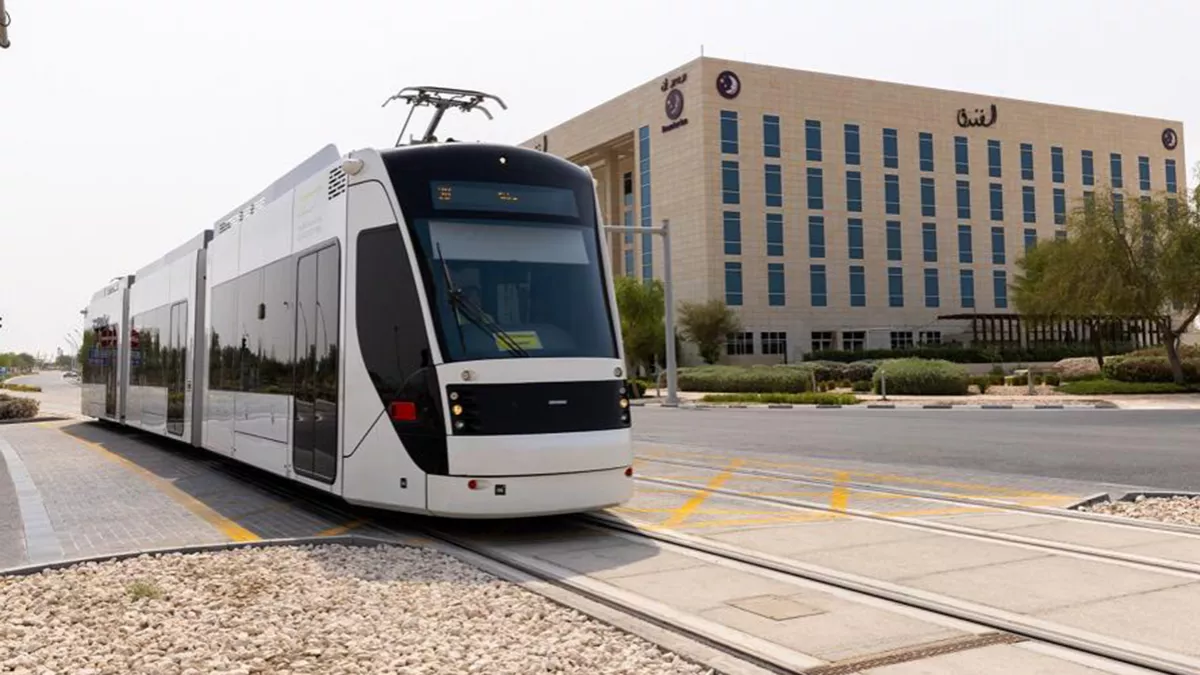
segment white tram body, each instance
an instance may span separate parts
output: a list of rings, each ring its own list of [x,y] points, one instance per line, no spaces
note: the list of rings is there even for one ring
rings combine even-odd
[[[86,313],[83,414],[171,437],[360,504],[392,510],[465,518],[517,517],[588,511],[622,503],[632,496],[632,444],[619,321],[593,179],[588,171],[545,153],[503,145],[447,143],[353,152],[344,157],[329,145],[189,242],[95,295]]]

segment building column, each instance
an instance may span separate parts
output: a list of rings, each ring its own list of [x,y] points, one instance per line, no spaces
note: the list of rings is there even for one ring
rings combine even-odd
[[[604,212],[608,225],[623,225],[623,212],[622,183],[618,155],[614,149],[609,149],[604,157],[604,181],[606,188],[603,198],[605,202]],[[614,275],[621,275],[627,273],[623,268],[623,247],[624,236],[621,231],[606,232],[612,258],[611,265]]]

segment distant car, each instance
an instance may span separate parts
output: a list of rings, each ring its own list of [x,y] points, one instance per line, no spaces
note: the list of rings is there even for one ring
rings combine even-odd
[[[79,376],[76,372],[68,370],[63,373],[62,377],[67,378],[75,378]]]

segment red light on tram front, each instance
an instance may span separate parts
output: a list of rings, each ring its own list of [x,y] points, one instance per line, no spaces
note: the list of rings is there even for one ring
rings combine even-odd
[[[632,477],[634,472],[633,467],[631,466],[626,468],[625,472],[625,476],[628,477]]]
[[[389,405],[388,410],[390,418],[395,421],[408,422],[417,420],[417,411],[415,403],[407,401],[394,401]]]
[[[467,485],[470,490],[474,490],[478,489],[479,485],[477,480],[472,479],[468,481]]]

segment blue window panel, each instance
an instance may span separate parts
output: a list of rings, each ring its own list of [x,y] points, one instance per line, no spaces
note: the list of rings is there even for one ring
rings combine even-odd
[[[899,267],[888,267],[888,298],[889,307],[898,308],[904,306],[904,294],[903,269]]]
[[[786,306],[785,278],[784,263],[768,263],[768,302],[769,306]]]
[[[970,183],[966,180],[958,180],[956,183],[956,193],[957,213],[959,219],[971,219],[971,213]]]
[[[726,111],[720,111],[720,136],[721,152],[728,154],[738,154],[739,149],[738,145],[738,113],[735,111]]]
[[[1094,185],[1094,160],[1092,150],[1083,150],[1081,153],[1081,172],[1083,185],[1088,186]]]
[[[811,305],[814,307],[826,307],[828,301],[827,278],[825,265],[821,264],[812,264],[810,268]]]
[[[809,254],[810,258],[819,259],[825,257],[825,237],[824,218],[821,216],[810,215],[808,224],[809,242]]]
[[[808,208],[812,210],[823,210],[824,206],[823,195],[823,169],[815,167],[807,168]]]
[[[632,192],[624,195],[624,200],[625,210],[623,216],[623,225],[626,227],[633,227],[634,223],[633,219],[634,215],[634,196]],[[632,246],[634,240],[634,236],[633,232],[626,230],[623,235],[624,244]]]
[[[1143,156],[1139,156],[1138,161],[1139,183],[1139,189],[1143,191],[1147,191],[1151,190],[1151,174],[1149,157]]]
[[[768,207],[783,207],[783,186],[782,181],[781,166],[777,164],[767,164],[765,167],[765,174],[764,178],[765,186],[765,205]]]
[[[931,133],[925,132],[919,132],[919,167],[920,171],[926,171],[930,172],[934,171],[934,152],[933,137]]]
[[[1005,233],[1003,227],[993,227],[991,230],[992,256],[993,264],[1004,265],[1006,260],[1006,250]]]
[[[1061,184],[1065,182],[1064,153],[1062,147],[1056,146],[1051,146],[1051,168],[1052,182]]]
[[[1023,222],[1028,223],[1036,223],[1036,194],[1034,186],[1022,186],[1023,217]]]
[[[722,193],[723,203],[728,204],[740,204],[740,179],[739,164],[737,161],[727,160],[721,162],[722,170]]]
[[[975,308],[975,286],[973,270],[967,269],[963,269],[959,271],[959,285],[961,308]]]
[[[770,158],[777,158],[781,157],[781,136],[780,117],[776,115],[763,115],[763,120],[764,156]]]
[[[854,260],[860,260],[864,259],[864,238],[863,223],[862,219],[856,218],[849,218],[847,226],[848,258]]]
[[[973,263],[973,252],[972,231],[970,225],[958,225],[958,240],[959,262],[963,264],[969,264]]]
[[[739,306],[743,304],[742,269],[742,264],[739,262],[725,262],[725,301],[728,306]]]
[[[921,204],[922,217],[936,217],[936,204],[935,183],[933,178],[929,177],[922,177],[920,180]]]
[[[1118,153],[1110,153],[1110,166],[1112,187],[1116,189],[1123,189],[1122,155]]]
[[[766,225],[767,255],[771,257],[784,256],[783,229],[783,214],[771,213],[766,215]]]
[[[858,265],[853,265],[849,267],[849,273],[850,307],[866,307],[865,267]]]
[[[739,255],[742,253],[741,218],[740,212],[732,211],[724,211],[723,216],[724,244],[724,251],[726,255]]]
[[[939,272],[936,268],[928,268],[924,270],[924,303],[926,308],[936,308],[940,306]]]
[[[1026,255],[1036,246],[1037,238],[1037,231],[1033,228],[1026,228],[1023,233],[1024,245]]]
[[[847,171],[846,177],[847,211],[852,212],[862,212],[862,183],[861,172],[855,171]]]
[[[1124,219],[1124,195],[1120,193],[1114,193],[1112,197],[1113,199],[1113,214],[1115,222],[1122,222]]]
[[[899,221],[886,221],[886,238],[887,260],[892,261],[902,261],[902,247],[901,224]]]
[[[858,125],[854,124],[844,124],[845,163],[848,165],[861,165],[861,152],[860,129]]]
[[[989,185],[990,207],[990,219],[996,221],[1002,221],[1004,217],[1003,190],[1002,185],[998,183],[992,183]]]
[[[898,135],[896,129],[883,129],[882,133],[883,155],[883,166],[886,168],[899,168],[898,144]]]
[[[635,257],[633,249],[626,249],[624,252],[624,267],[625,275],[630,277],[634,276],[635,268]]]
[[[1053,199],[1054,221],[1055,225],[1062,225],[1066,223],[1067,216],[1066,213],[1066,197],[1064,188],[1053,188]]]
[[[993,283],[994,303],[995,309],[1004,309],[1008,307],[1007,294],[1007,274],[1005,270],[993,270]]]
[[[816,120],[805,120],[806,149],[806,159],[809,161],[822,161],[822,145],[821,122]]]
[[[1034,180],[1034,156],[1032,144],[1026,143],[1022,143],[1020,146],[1021,180]]]
[[[1002,176],[1002,161],[1001,142],[998,140],[991,140],[987,141],[989,173],[990,177],[998,178]]]
[[[898,175],[889,174],[885,176],[885,209],[887,214],[896,215],[900,215],[900,184]]]
[[[967,137],[960,136],[956,136],[954,140],[955,144],[955,172],[959,175],[969,175],[969,145]]]
[[[924,223],[922,226],[922,236],[923,258],[924,262],[937,262],[938,258],[937,231],[935,223]]]
[[[650,139],[649,126],[641,126],[638,132],[638,153],[640,197],[640,227],[647,228],[652,227],[652,204],[650,158]],[[647,233],[641,236],[641,272],[643,280],[650,281],[653,277],[653,235]]]
[[[1166,189],[1168,193],[1177,193],[1177,185],[1176,162],[1174,159],[1165,159],[1165,177]]]
[[[1055,239],[1058,241],[1065,241],[1068,234],[1066,230],[1057,230],[1055,233]]]

